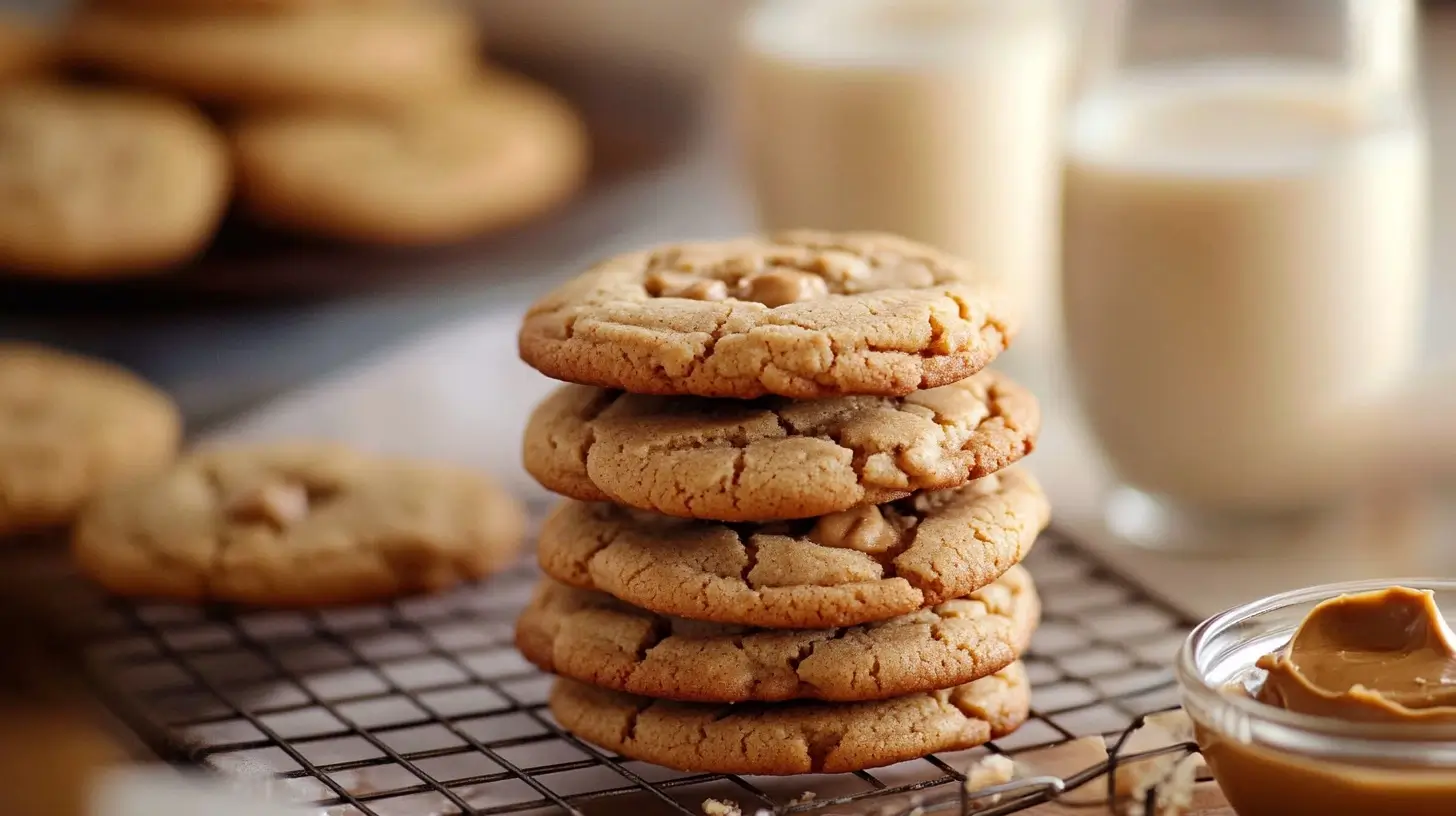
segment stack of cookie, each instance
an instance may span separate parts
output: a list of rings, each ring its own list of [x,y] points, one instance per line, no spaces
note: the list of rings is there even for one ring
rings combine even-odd
[[[541,528],[538,559],[548,576],[517,624],[517,645],[530,661],[560,676],[550,701],[560,725],[612,752],[684,770],[752,774],[838,773],[976,745],[1015,729],[1027,716],[1029,688],[1019,661],[1040,615],[1035,588],[1020,562],[1049,518],[1047,502],[1033,477],[1011,465],[1032,449],[1040,421],[1036,399],[1004,376],[981,369],[1006,347],[1015,328],[1002,296],[955,259],[922,245],[887,235],[795,232],[762,239],[664,247],[607,260],[533,306],[520,333],[521,357],[544,374],[571,382],[538,407],[526,431],[524,463],[543,486],[570,497]]]

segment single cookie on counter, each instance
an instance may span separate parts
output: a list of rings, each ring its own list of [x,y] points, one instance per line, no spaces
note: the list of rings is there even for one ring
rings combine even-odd
[[[307,607],[382,600],[408,594],[437,591],[495,572],[515,559],[523,538],[524,512],[517,502],[479,474],[456,468],[365,455],[324,443],[296,443],[254,448],[222,448],[194,453],[160,476],[103,494],[79,519],[73,535],[73,556],[83,572],[107,589],[120,595],[237,602],[263,606]]]
[[[188,258],[207,245],[222,215],[230,193],[230,163],[224,139],[204,117],[184,102],[142,92],[28,83],[0,88],[0,193],[5,197],[0,212],[0,270],[50,276],[96,278],[159,270]]]
[[[0,84],[43,74],[51,66],[55,56],[55,36],[43,26],[24,17],[0,10]]]
[[[1029,717],[1030,688],[1022,663],[1016,662],[997,673],[958,687],[870,702],[848,703],[802,702],[722,705],[660,701],[603,689],[565,679],[557,680],[550,697],[551,712],[561,727],[594,744],[627,757],[684,771],[768,775],[850,772],[892,764],[938,752],[968,749],[1012,732]]]
[[[472,81],[478,69],[478,33],[470,14],[443,3],[309,4],[290,9],[166,14],[91,6],[78,12],[64,38],[65,53],[76,63],[213,102],[257,106],[292,105],[391,105],[458,88]]]
[[[841,630],[763,630],[669,618],[626,605],[608,595],[568,587],[547,578],[517,622],[516,644],[524,656],[543,670],[600,687],[660,699],[723,703],[801,699],[856,701],[881,699],[965,684],[1005,668],[1025,651],[1039,619],[1039,602],[1029,574],[1019,565],[969,596],[877,623]]]
[[[166,467],[175,457],[181,434],[181,420],[177,408],[165,394],[116,366],[27,344],[0,343],[0,536],[61,527],[71,522],[84,504],[101,491],[115,484],[149,476]]]
[[[584,501],[609,501],[673,516],[735,521],[805,518],[902,498],[915,491],[952,488],[1002,469],[1031,452],[1040,428],[1040,406],[1030,393],[998,372],[984,371],[958,382],[902,397],[843,397],[801,402],[772,397],[743,401],[637,395],[576,385],[560,388],[535,410],[524,434],[524,467],[547,489]]]
[[[544,522],[538,544],[539,562],[548,575],[572,587],[603,591],[634,606],[662,614],[703,621],[770,628],[837,628],[884,620],[967,595],[995,580],[1023,558],[1049,520],[1049,503],[1035,479],[1023,470],[1012,468],[950,490],[927,492],[896,502],[797,521],[734,525],[675,519],[607,504],[567,501]]]
[[[552,91],[523,78],[492,71],[463,93],[385,112],[297,111],[246,116],[233,133],[243,202],[260,220],[279,226],[363,243],[424,244],[459,240],[526,220],[564,201],[583,184],[588,163],[588,142],[584,126],[569,105]]]
[[[773,393],[800,400],[854,394],[897,396],[958,381],[977,372],[1006,348],[1018,325],[1012,300],[1004,290],[959,260],[927,246],[886,234],[791,231],[764,238],[669,245],[608,259],[547,295],[529,309],[518,338],[521,359],[548,376],[565,381],[639,393],[751,398]]]

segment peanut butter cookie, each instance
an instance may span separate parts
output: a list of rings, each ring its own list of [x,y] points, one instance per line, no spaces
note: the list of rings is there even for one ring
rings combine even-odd
[[[964,379],[988,364],[1011,340],[1017,324],[1005,293],[962,262],[929,247],[885,234],[798,231],[718,243],[672,245],[611,258],[552,292],[529,310],[518,340],[521,358],[544,374],[561,380],[640,393],[749,398],[772,394],[801,399],[857,394],[899,396]]]
[[[52,35],[39,25],[33,23],[20,16],[0,10],[0,82],[8,82],[23,78],[33,77],[45,71],[52,62],[55,49]]]
[[[117,594],[302,607],[370,601],[439,590],[491,573],[513,560],[521,543],[525,515],[516,502],[482,477],[456,468],[372,457],[323,444],[298,444],[259,448],[220,449],[191,455],[162,476],[106,493],[83,514],[74,533],[73,554],[82,572]]]
[[[0,343],[0,536],[67,525],[85,502],[109,485],[148,476],[166,467],[175,455],[182,429],[178,410],[166,395],[129,373],[111,365],[27,344]]]
[[[587,741],[624,756],[685,771],[769,775],[843,773],[887,765],[943,751],[968,749],[1016,730],[1029,716],[1029,683],[1019,661],[995,674],[954,688],[875,701],[843,704],[804,702],[722,705],[669,702],[615,692],[564,679],[557,681],[550,698],[550,709],[561,726]]]
[[[952,488],[1002,469],[1032,451],[1040,424],[1039,405],[1030,393],[995,371],[983,371],[959,382],[902,397],[842,397],[804,402],[769,396],[752,401],[634,395],[584,386],[563,386],[536,409],[525,432],[525,468],[546,488],[585,501],[610,501],[674,516],[736,521],[805,518],[902,498],[915,491]]]
[[[469,14],[444,4],[422,3],[316,4],[287,9],[216,10],[166,14],[95,6],[84,8],[75,18],[64,42],[71,59],[128,78],[214,102],[258,106],[314,104],[390,105],[461,87],[472,81],[477,70],[478,35]]]
[[[965,684],[1007,667],[1026,649],[1039,617],[1039,603],[1029,575],[1019,566],[969,596],[878,623],[837,630],[763,630],[669,618],[626,605],[604,594],[575,589],[547,579],[517,622],[516,643],[522,654],[544,670],[605,688],[654,698],[704,702],[782,701],[792,699],[855,701],[881,699]]]
[[[183,102],[144,93],[111,89],[86,89],[45,84],[21,84],[0,89],[0,268],[37,274],[83,277],[113,276],[162,267],[190,257],[210,240],[230,193],[230,164],[224,140],[201,115]]]
[[[1049,519],[1049,506],[1037,482],[1021,469],[1013,468],[954,489],[921,493],[907,499],[799,521],[736,525],[674,519],[607,504],[567,501],[544,522],[537,553],[545,573],[571,586],[602,591],[645,610],[697,620],[769,628],[837,628],[884,620],[967,595],[993,581],[1024,557]]]
[[[260,219],[286,227],[365,243],[416,244],[452,241],[517,223],[559,204],[582,184],[588,162],[585,129],[570,107],[554,93],[525,79],[494,73],[464,93],[389,112],[299,111],[258,115],[245,119],[234,133],[242,198]]]

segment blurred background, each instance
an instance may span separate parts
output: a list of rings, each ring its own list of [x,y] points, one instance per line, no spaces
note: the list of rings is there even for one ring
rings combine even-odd
[[[739,21],[754,5],[739,0],[482,0],[468,5],[482,26],[485,54],[548,81],[576,103],[593,135],[594,167],[582,190],[525,223],[440,247],[362,248],[295,230],[252,232],[226,221],[212,249],[157,274],[82,280],[0,274],[0,333],[30,337],[121,360],[169,389],[198,424],[212,423],[426,328],[507,300],[523,302],[590,258],[655,240],[736,235],[756,226],[751,184],[732,100]],[[764,80],[754,101],[770,114],[797,118],[772,133],[784,142],[778,159],[800,174],[779,186],[822,183],[837,164],[859,163],[864,185],[892,172],[895,150],[920,154],[924,168],[898,170],[905,196],[920,203],[884,228],[905,230],[913,218],[923,221],[932,242],[958,230],[966,242],[987,245],[986,232],[1008,233],[986,268],[1022,265],[1043,282],[1054,278],[1056,209],[1047,186],[1059,170],[1052,148],[1064,123],[1048,108],[1055,72],[1072,71],[1081,58],[1082,36],[1074,33],[1066,50],[1045,44],[1051,23],[989,20],[962,26],[981,41],[960,49],[997,65],[944,70],[877,97],[834,97],[835,79],[820,83]],[[1415,87],[1425,105],[1433,145],[1450,140],[1456,60],[1449,42],[1456,20],[1443,2],[1422,6]],[[1432,157],[1435,225],[1443,223],[1453,171],[1439,148]],[[1452,301],[1442,259],[1449,256],[1438,227],[1429,313]],[[69,4],[10,0],[10,12],[61,20]],[[811,215],[766,186],[770,220]],[[1012,213],[986,214],[986,202],[1007,184],[1018,185]],[[1430,340],[1438,348],[1456,344],[1447,321],[1434,320]],[[859,104],[859,126],[840,126],[834,108]],[[797,142],[835,137],[841,141],[808,157]],[[866,203],[859,212],[817,213],[829,220],[876,216]],[[873,168],[873,145],[900,133]],[[1009,166],[988,166],[984,155],[1010,156]],[[1013,139],[1021,127],[1022,143],[1005,150],[995,140]],[[986,113],[1005,103],[1020,116]],[[1037,320],[1033,332],[1050,333],[1051,320]],[[934,93],[950,107],[929,108]],[[1000,84],[982,79],[988,69]]]
[[[469,459],[521,491],[535,490],[517,465],[520,426],[547,383],[514,361],[513,332],[530,300],[603,256],[655,243],[793,227],[893,230],[962,255],[1015,289],[1027,311],[1027,328],[1001,364],[1038,393],[1048,418],[1032,468],[1047,482],[1059,525],[1192,615],[1289,587],[1357,577],[1451,573],[1456,421],[1456,162],[1456,3],[1398,0],[720,0],[98,0],[74,4],[9,0],[0,17],[0,339],[29,339],[119,362],[167,390],[179,402],[193,438],[334,434],[354,443]],[[24,701],[43,680],[0,696]]]

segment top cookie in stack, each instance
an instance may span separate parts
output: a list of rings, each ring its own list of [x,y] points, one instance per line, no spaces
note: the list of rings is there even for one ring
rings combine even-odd
[[[529,310],[519,337],[521,357],[542,372],[570,382],[538,407],[525,433],[525,466],[546,488],[570,497],[542,528],[538,557],[548,577],[517,625],[517,645],[530,661],[563,676],[552,695],[552,710],[564,728],[623,755],[694,771],[765,774],[849,771],[977,744],[1015,728],[1028,713],[1028,688],[1019,661],[1040,614],[1035,589],[1018,564],[1048,520],[1049,508],[1034,478],[1010,466],[1033,449],[1041,417],[1034,397],[1000,373],[982,370],[1014,337],[1016,322],[1003,293],[953,257],[895,236],[801,231],[718,243],[673,245],[609,259],[553,292]]]

